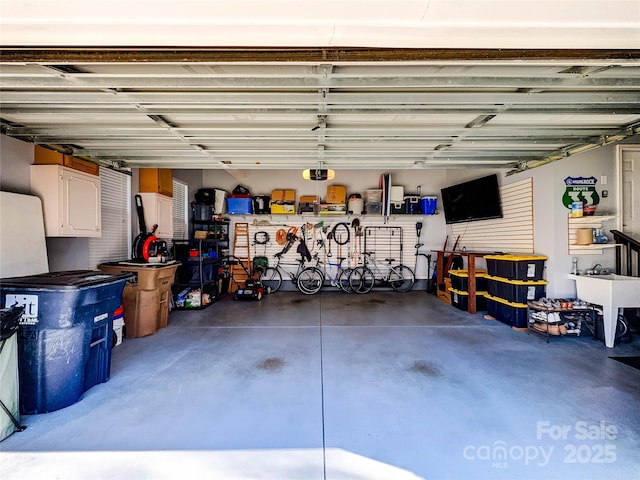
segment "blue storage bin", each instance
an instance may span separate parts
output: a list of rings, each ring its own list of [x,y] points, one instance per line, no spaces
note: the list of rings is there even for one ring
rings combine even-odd
[[[252,214],[252,198],[239,198],[227,197],[227,214]]]
[[[5,307],[17,303],[26,307],[20,322],[18,341],[20,396],[20,409],[23,414],[34,414],[55,411],[77,402],[84,392],[96,384],[108,381],[110,374],[111,348],[114,312],[122,305],[122,293],[130,274],[113,275],[97,271],[83,271],[48,273],[34,276],[3,279],[0,288],[0,299]]]

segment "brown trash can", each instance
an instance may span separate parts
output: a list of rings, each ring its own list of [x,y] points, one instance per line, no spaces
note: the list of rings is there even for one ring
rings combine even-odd
[[[152,335],[159,329],[167,326],[170,305],[171,287],[174,281],[175,274],[179,263],[165,264],[144,264],[124,261],[126,262],[114,262],[97,265],[100,270],[110,273],[132,273],[136,275],[136,280],[127,284],[124,289],[123,296],[124,317],[126,337],[134,338]]]

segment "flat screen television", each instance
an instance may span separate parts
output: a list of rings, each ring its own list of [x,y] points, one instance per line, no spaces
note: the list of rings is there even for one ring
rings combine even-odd
[[[446,223],[449,224],[498,218],[503,216],[497,175],[493,174],[484,177],[447,187],[441,189],[442,203]]]

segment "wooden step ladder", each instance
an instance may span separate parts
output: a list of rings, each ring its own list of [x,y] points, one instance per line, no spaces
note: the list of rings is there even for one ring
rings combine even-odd
[[[230,292],[234,293],[237,289],[239,285],[243,285],[249,277],[247,273],[251,271],[249,223],[235,223],[234,226],[233,252],[233,256],[237,258],[243,265],[232,264],[230,271],[232,278],[230,285]]]

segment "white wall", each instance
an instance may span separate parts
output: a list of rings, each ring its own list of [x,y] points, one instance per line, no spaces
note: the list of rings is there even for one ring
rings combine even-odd
[[[0,134],[0,190],[18,193],[31,194],[30,187],[30,167],[34,160],[34,145]],[[49,267],[49,271],[59,271],[81,269],[88,269],[88,238],[65,238],[47,237],[46,242]]]
[[[298,198],[302,195],[318,195],[324,199],[327,185],[343,185],[347,187],[347,195],[358,192],[364,196],[367,189],[375,189],[379,187],[379,178],[382,173],[391,173],[392,185],[402,185],[406,194],[417,194],[419,185],[421,195],[436,195],[440,203],[440,188],[493,173],[493,170],[479,169],[419,169],[388,171],[372,170],[336,170],[335,179],[328,181],[307,181],[302,178],[302,170],[266,170],[231,170],[227,171],[209,170],[203,171],[202,188],[220,188],[230,192],[239,184],[248,187],[254,195],[265,194],[269,195],[273,189],[294,188]],[[420,217],[424,225],[421,238],[425,249],[442,249],[447,233],[452,239],[452,234],[445,224],[444,215],[440,215]],[[192,198],[196,190],[190,189]]]
[[[571,270],[573,257],[577,257],[579,269],[587,269],[597,263],[610,268],[615,268],[615,249],[608,249],[601,255],[568,255],[568,226],[567,219],[569,211],[562,203],[562,196],[565,190],[564,179],[569,176],[576,177],[582,176],[587,177],[593,176],[597,178],[596,190],[601,198],[595,214],[600,215],[616,214],[616,204],[619,193],[617,189],[616,146],[611,145],[590,151],[506,178],[506,182],[532,176],[534,184],[534,223],[535,247],[536,253],[548,256],[546,277],[549,282],[547,295],[551,297],[565,298],[576,297],[575,282],[566,277]],[[639,143],[640,137],[636,136],[623,143]],[[607,176],[607,185],[601,185],[601,176]],[[609,194],[608,198],[602,198],[602,190],[608,190]],[[615,228],[615,223],[606,225]]]
[[[0,135],[0,190],[16,193],[30,194],[30,166],[33,162],[34,154],[34,145],[4,135]]]

